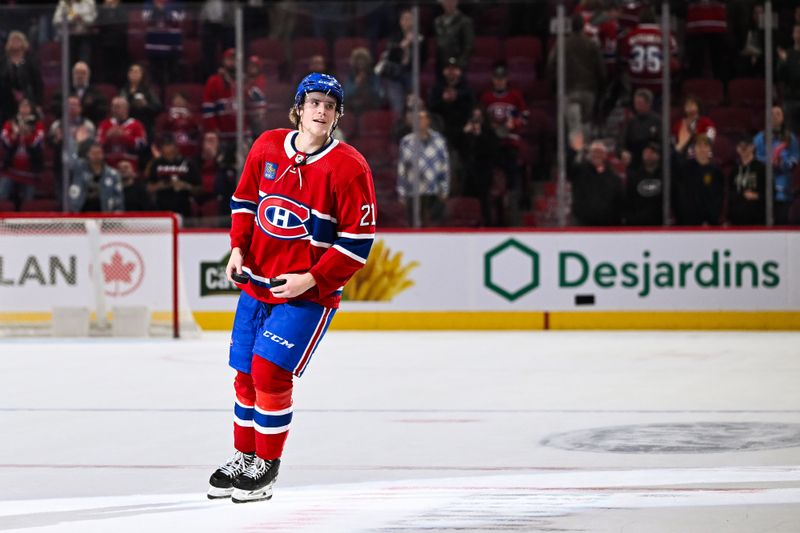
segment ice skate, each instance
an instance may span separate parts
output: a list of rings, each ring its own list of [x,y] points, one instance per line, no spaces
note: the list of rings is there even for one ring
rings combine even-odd
[[[255,457],[255,453],[245,453],[237,451],[227,462],[219,467],[211,476],[209,480],[210,485],[207,493],[208,499],[218,499],[231,497],[233,490],[233,481],[250,467],[254,461]]]
[[[277,476],[280,464],[280,459],[270,460],[266,460],[256,457],[247,470],[241,475],[234,479],[232,499],[233,503],[242,503],[266,500],[272,499],[273,487]]]

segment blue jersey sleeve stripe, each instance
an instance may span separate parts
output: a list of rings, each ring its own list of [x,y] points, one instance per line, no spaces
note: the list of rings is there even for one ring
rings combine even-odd
[[[232,213],[236,213],[247,212],[256,215],[256,204],[252,202],[244,201],[238,201],[231,199],[230,204],[230,208]]]
[[[366,260],[370,252],[373,242],[372,240],[358,239],[341,238],[336,240],[335,245],[336,245],[360,257],[364,260]]]

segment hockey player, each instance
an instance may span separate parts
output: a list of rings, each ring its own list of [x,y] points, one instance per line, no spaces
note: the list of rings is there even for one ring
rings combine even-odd
[[[343,112],[343,89],[335,77],[312,72],[299,83],[289,118],[298,130],[278,129],[265,132],[253,144],[232,201],[231,255],[225,272],[242,289],[234,318],[229,363],[235,370],[234,445],[236,453],[211,476],[208,498],[231,497],[237,503],[270,499],[292,417],[292,379],[302,375],[336,311],[344,284],[367,260],[375,232],[375,198],[371,172],[363,157],[352,147],[330,137]]]

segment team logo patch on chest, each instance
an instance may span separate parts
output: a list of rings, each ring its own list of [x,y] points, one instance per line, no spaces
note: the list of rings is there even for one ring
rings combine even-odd
[[[265,162],[264,173],[263,175],[265,179],[270,180],[275,180],[276,176],[278,165],[277,163],[269,162]]]
[[[310,234],[306,225],[310,218],[311,213],[309,208],[288,198],[275,195],[265,196],[259,203],[256,218],[259,228],[271,236],[282,239],[300,239]]]

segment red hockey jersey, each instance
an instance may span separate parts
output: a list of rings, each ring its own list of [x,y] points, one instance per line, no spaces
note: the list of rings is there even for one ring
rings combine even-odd
[[[621,58],[626,63],[628,76],[633,89],[646,88],[657,94],[661,92],[661,88],[664,64],[662,50],[663,45],[661,28],[655,24],[639,24],[623,38],[621,48]],[[674,36],[670,36],[670,48],[672,56],[669,64],[672,72],[678,68],[677,51],[677,43]]]
[[[491,123],[502,142],[517,145],[521,139],[519,135],[527,121],[528,112],[525,100],[520,91],[510,87],[507,91],[497,92],[493,90],[487,90],[480,96],[480,103],[485,108]]]
[[[353,274],[365,264],[374,239],[376,218],[374,189],[371,172],[364,158],[350,145],[334,140],[319,153],[302,154],[294,147],[298,131],[278,129],[265,132],[253,143],[238,186],[231,200],[232,223],[231,234],[231,248],[240,247],[244,255],[243,271],[250,276],[251,282],[240,287],[254,298],[271,303],[285,303],[286,299],[276,298],[269,290],[269,278],[288,273],[311,272],[317,285],[298,298],[334,308],[338,307],[343,287]]]
[[[124,160],[131,161],[134,165],[138,164],[139,153],[144,149],[147,143],[147,135],[143,123],[133,118],[129,118],[120,124],[114,117],[101,121],[98,129],[97,140],[104,148],[106,162],[115,168],[120,161]],[[121,128],[122,133],[118,135],[111,135],[110,130],[115,127]]]
[[[235,83],[231,81],[222,73],[218,73],[209,77],[205,85],[202,106],[203,130],[208,131],[218,131],[220,138],[224,141],[234,140],[236,135],[236,112]]]
[[[727,33],[727,15],[725,3],[709,0],[699,0],[688,5],[686,31],[689,34]]]

